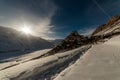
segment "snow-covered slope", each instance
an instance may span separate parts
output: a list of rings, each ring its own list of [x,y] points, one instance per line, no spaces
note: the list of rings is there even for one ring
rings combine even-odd
[[[31,53],[20,56],[14,57],[4,60],[4,62],[2,63],[0,63],[0,70],[3,70],[9,67],[17,65],[21,63],[23,63],[31,60],[35,58],[44,54],[50,50],[52,49],[45,49],[43,50],[35,51]]]
[[[54,80],[120,80],[120,36],[118,36],[111,38],[111,39],[104,43],[95,45],[90,49],[77,61],[76,62],[75,64],[67,68],[58,75]]]
[[[5,68],[5,69],[0,70],[0,80],[7,80],[11,79],[20,80],[31,80],[31,77],[33,77],[37,74],[42,73],[46,73],[46,70],[52,67],[56,67],[58,65],[63,65],[61,64],[68,60],[74,57],[75,55],[80,54],[81,54],[88,49],[89,49],[90,46],[84,46],[80,48],[79,48],[69,51],[62,53],[57,54],[42,58],[31,60],[24,62],[26,59],[32,58],[28,56],[30,56],[31,55],[21,56],[18,61],[19,62],[16,62],[14,59],[14,62],[18,63],[19,63],[19,64]],[[8,65],[9,61],[7,64],[0,65],[0,67],[3,67],[3,65],[5,66],[6,65]],[[32,53],[32,55],[32,56],[37,57],[33,55],[34,54],[36,53]],[[42,54],[44,53],[40,53],[40,55]],[[26,58],[27,56],[29,57],[27,58]],[[46,78],[45,76],[44,80]],[[32,80],[34,80],[33,78]],[[55,71],[55,68],[54,69]]]
[[[120,32],[120,20],[118,21],[114,24],[107,28],[101,31],[94,35],[104,35],[109,33]]]

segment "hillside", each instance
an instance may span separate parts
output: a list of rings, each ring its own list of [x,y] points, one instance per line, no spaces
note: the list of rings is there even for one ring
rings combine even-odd
[[[120,35],[115,37],[114,37],[107,41],[107,42],[99,44],[93,45],[91,49],[90,49],[80,58],[75,62],[77,63],[75,63],[64,70],[53,80],[119,80],[120,78],[120,61],[119,63],[120,57]]]
[[[119,80],[120,78],[119,74],[120,74],[119,70],[120,64],[119,66],[119,61],[120,53],[119,55],[120,49],[120,15],[118,15],[113,17],[107,22],[107,23],[97,28],[93,33],[89,39],[88,37],[88,42],[92,44],[92,48],[91,48],[82,56],[72,65],[67,68],[60,73],[54,80],[80,80],[78,79],[85,80]]]
[[[4,27],[0,27],[0,56],[3,57],[8,56],[4,54],[7,53],[14,52],[19,52],[24,53],[25,51],[29,51],[27,52],[31,51],[43,49],[52,48],[54,45],[51,43],[39,37],[37,37],[30,35],[26,35],[19,31],[17,31],[13,29]],[[14,55],[12,54],[8,54],[12,56]],[[20,53],[18,53],[17,54],[13,54],[16,55]]]
[[[120,30],[120,26],[119,28],[120,22],[120,15],[117,15],[109,19],[107,23],[100,26],[94,31],[92,35],[93,35],[93,36],[106,34],[114,31],[114,32],[118,30]]]

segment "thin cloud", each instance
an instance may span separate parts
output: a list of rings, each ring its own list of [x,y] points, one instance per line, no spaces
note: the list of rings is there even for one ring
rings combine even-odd
[[[79,29],[79,33],[86,36],[90,36],[94,31],[96,28],[94,27],[90,27],[92,28],[87,28],[80,30]]]
[[[92,0],[95,5],[105,14],[109,19],[110,17],[110,16],[99,4],[96,0]]]
[[[0,5],[1,8],[4,8],[0,10],[5,10],[1,12],[0,16],[4,16],[1,18],[0,19],[0,24],[3,26],[14,28],[18,30],[20,30],[18,29],[24,26],[24,24],[31,28],[33,31],[34,35],[39,36],[43,38],[52,38],[56,37],[55,34],[55,32],[50,29],[54,26],[49,24],[51,24],[51,21],[52,15],[53,17],[56,12],[57,8],[58,7],[54,4],[53,0],[25,0],[27,1],[23,0],[14,0],[8,1],[10,0],[4,0],[6,1],[0,1],[1,2],[2,2],[2,5]],[[14,3],[15,5],[15,6],[13,5]],[[10,10],[12,11],[9,11]],[[3,14],[4,13],[6,14]]]

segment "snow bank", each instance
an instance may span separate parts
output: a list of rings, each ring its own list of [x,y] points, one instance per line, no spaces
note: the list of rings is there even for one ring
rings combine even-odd
[[[101,44],[95,45],[84,54],[75,64],[67,68],[58,75],[54,80],[120,80],[120,36],[116,36],[118,37],[115,37],[111,39],[107,42],[106,42],[103,44]]]

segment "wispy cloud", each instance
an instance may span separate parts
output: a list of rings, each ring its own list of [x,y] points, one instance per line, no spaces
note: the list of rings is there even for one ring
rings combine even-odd
[[[53,0],[25,0],[27,1],[23,0],[10,0],[12,1],[6,0],[1,0],[0,3],[3,5],[0,5],[0,9],[4,11],[0,11],[0,16],[2,16],[2,18],[0,18],[0,23],[1,25],[17,29],[18,31],[19,29],[19,28],[24,26],[24,24],[31,28],[34,33],[34,35],[40,36],[40,37],[48,39],[48,38],[52,38],[56,37],[55,34],[55,32],[50,29],[54,26],[49,24],[51,24],[51,21],[52,15],[53,17],[56,12],[57,8],[58,7],[54,4]]]

